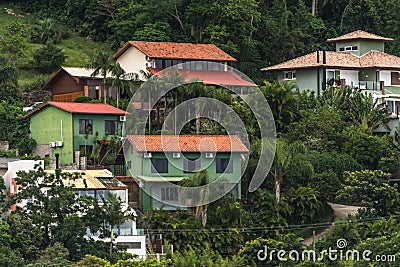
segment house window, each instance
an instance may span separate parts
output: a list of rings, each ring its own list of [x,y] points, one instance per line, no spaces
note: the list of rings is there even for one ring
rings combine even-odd
[[[154,173],[168,173],[168,160],[165,158],[152,158],[151,161],[151,172]]]
[[[199,170],[201,166],[201,164],[200,160],[193,159],[185,159],[184,162],[184,173],[193,173]]]
[[[114,135],[117,134],[118,128],[118,123],[117,121],[109,120],[105,120],[105,133],[108,134]]]
[[[93,150],[93,146],[91,145],[80,145],[80,152],[85,155],[87,155],[91,154]]]
[[[394,113],[394,106],[393,108],[394,101],[390,101],[386,100],[385,102],[388,114],[389,113]]]
[[[131,161],[127,161],[127,166],[130,170],[132,167]]]
[[[339,51],[343,52],[344,51],[356,51],[358,50],[358,46],[344,46],[346,47],[341,47],[340,46]]]
[[[294,71],[287,71],[289,72],[284,72],[284,79],[287,80],[292,80],[296,79],[296,72]]]
[[[92,134],[93,130],[93,125],[92,120],[84,119],[80,119],[79,122],[79,134]]]
[[[155,68],[163,68],[163,60],[161,59],[156,59],[155,62]]]
[[[232,173],[233,171],[233,167],[232,160],[229,159],[231,158],[217,158],[216,161],[216,173]]]
[[[141,242],[118,242],[117,244],[122,246],[126,246],[128,250],[129,249],[141,249],[142,245]]]
[[[161,189],[161,200],[174,201],[178,201],[178,191],[176,187],[164,187],[162,188]]]

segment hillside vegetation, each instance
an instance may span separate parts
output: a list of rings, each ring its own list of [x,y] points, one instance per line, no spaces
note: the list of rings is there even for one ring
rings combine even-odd
[[[40,20],[40,16],[34,13],[32,14],[24,12],[17,5],[9,3],[2,3],[0,6],[0,34],[3,40],[7,37],[9,25],[20,25],[23,31],[19,37],[15,35],[11,42],[16,42],[21,49],[20,51],[15,50],[9,51],[3,51],[3,55],[9,55],[10,61],[17,65],[19,77],[18,83],[20,87],[27,91],[31,89],[38,89],[46,81],[47,81],[54,71],[43,70],[38,68],[34,60],[34,53],[39,49],[45,47],[45,44],[33,43],[30,37],[32,27]],[[58,24],[65,32],[65,37],[54,44],[65,55],[65,59],[62,65],[71,66],[84,66],[90,63],[90,56],[94,51],[101,50],[111,53],[113,53],[106,44],[96,42],[87,37],[83,37],[69,29],[62,24]]]

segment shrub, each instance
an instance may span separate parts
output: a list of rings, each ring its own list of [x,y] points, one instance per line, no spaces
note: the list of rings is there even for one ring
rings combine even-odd
[[[47,45],[42,47],[35,51],[33,55],[34,60],[34,64],[36,64],[36,68],[46,73],[50,73],[54,71],[61,66],[64,62],[66,58],[66,57],[62,51],[62,50],[53,45],[49,44]]]

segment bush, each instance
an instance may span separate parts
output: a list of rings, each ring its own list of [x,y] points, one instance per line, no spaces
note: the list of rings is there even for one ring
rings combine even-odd
[[[342,202],[360,205],[364,205],[373,209],[376,211],[378,216],[386,216],[386,215],[398,213],[399,209],[397,204],[400,200],[400,195],[397,191],[397,186],[392,186],[387,183],[391,175],[378,170],[375,171],[365,170],[358,172],[345,172],[345,181],[342,188],[337,193],[337,200]]]
[[[46,73],[50,73],[54,71],[60,67],[64,62],[66,58],[66,57],[62,51],[62,50],[53,45],[49,44],[47,45],[42,47],[35,51],[33,55],[34,60],[34,64],[36,64],[36,68]]]
[[[325,201],[334,201],[337,192],[341,187],[342,186],[340,181],[336,174],[333,171],[329,170],[328,171],[320,173],[315,174],[312,179],[311,186],[314,189],[320,193],[321,198]]]
[[[359,163],[351,156],[347,154],[335,152],[330,153],[324,152],[308,152],[310,153],[302,154],[296,156],[302,159],[309,161],[313,166],[314,172],[320,174],[324,172],[328,172],[330,171],[334,172],[338,179],[343,183],[343,173],[346,171],[359,171],[363,169],[363,166]]]

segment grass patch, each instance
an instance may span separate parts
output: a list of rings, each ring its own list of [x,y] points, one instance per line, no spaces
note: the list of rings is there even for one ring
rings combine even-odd
[[[63,65],[66,66],[84,66],[90,63],[90,55],[97,50],[103,50],[112,55],[114,51],[110,50],[110,45],[103,43],[97,43],[90,39],[80,36],[76,32],[69,31],[69,38],[60,41],[56,46],[64,52],[66,59]],[[43,78],[50,78],[52,75],[35,70],[35,66],[33,60],[33,53],[43,45],[39,44],[35,44],[30,42],[29,31],[24,39],[22,45],[26,47],[24,52],[24,56],[15,62],[19,70],[19,80],[18,82],[21,87]],[[34,14],[26,14],[17,8],[18,6],[5,2],[0,2],[0,37],[5,31],[6,25],[15,22],[26,24],[29,27],[34,24],[36,18]],[[6,9],[12,9],[15,15],[6,13]],[[14,55],[10,55],[12,59]]]

